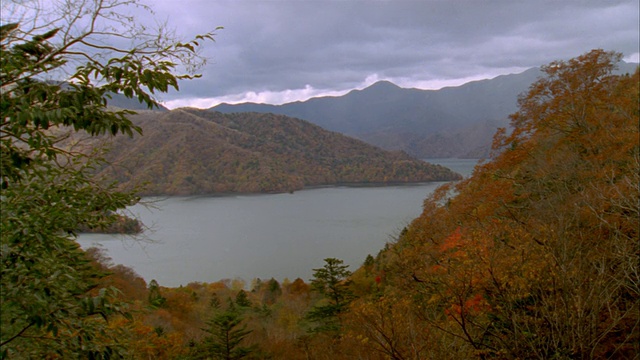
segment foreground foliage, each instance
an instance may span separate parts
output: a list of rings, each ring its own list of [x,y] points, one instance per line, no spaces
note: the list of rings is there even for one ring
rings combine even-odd
[[[181,43],[173,40],[164,33],[147,33],[118,11],[136,5],[136,1],[96,0],[88,2],[59,1],[46,8],[29,8],[35,4],[3,2],[0,30],[1,61],[0,134],[1,215],[1,263],[0,268],[1,296],[0,357],[37,358],[110,358],[126,351],[120,345],[120,329],[108,327],[106,320],[115,313],[123,313],[122,304],[114,300],[117,290],[110,287],[97,288],[98,281],[104,274],[94,267],[74,240],[74,231],[82,227],[94,228],[107,226],[118,218],[117,211],[138,201],[134,194],[115,191],[113,187],[101,185],[88,175],[95,162],[91,155],[69,151],[58,146],[65,132],[84,131],[92,136],[104,134],[132,134],[140,130],[126,118],[132,112],[107,108],[109,94],[121,94],[152,107],[157,104],[151,94],[177,88],[178,79],[193,77],[174,74],[179,63],[195,64],[197,42]],[[110,37],[129,40],[135,43],[131,49],[100,45]],[[56,78],[64,78],[67,82],[51,81]],[[113,32],[114,26],[119,28],[117,36]]]

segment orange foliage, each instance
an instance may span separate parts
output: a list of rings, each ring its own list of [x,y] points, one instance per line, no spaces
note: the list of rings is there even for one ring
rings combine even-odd
[[[425,202],[423,214],[411,224],[396,246],[388,268],[392,270],[389,283],[414,298],[417,316],[433,329],[452,336],[447,340],[477,354],[513,358],[532,356],[542,358],[569,356],[576,358],[598,356],[624,358],[639,348],[632,345],[640,336],[631,326],[639,319],[640,289],[637,285],[638,187],[640,180],[640,152],[638,142],[638,71],[632,76],[612,76],[611,72],[620,55],[597,50],[566,62],[556,62],[544,68],[548,77],[536,82],[520,101],[520,111],[512,116],[512,132],[502,131],[495,136],[493,160],[477,167],[471,178],[437,191]]]
[[[462,233],[459,227],[453,232],[453,233],[446,238],[440,246],[439,249],[441,252],[445,252],[449,250],[454,249],[460,248],[463,244]]]
[[[161,328],[143,324],[136,320],[132,322],[122,319],[112,322],[111,326],[117,328],[127,328],[129,336],[126,340],[126,344],[130,352],[130,356],[134,359],[173,359],[178,358],[187,354],[187,349],[184,345],[184,340],[181,333],[177,332],[167,332]]]

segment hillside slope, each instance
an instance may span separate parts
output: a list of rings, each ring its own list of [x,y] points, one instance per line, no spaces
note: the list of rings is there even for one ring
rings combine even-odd
[[[459,175],[441,166],[428,164],[414,159],[402,152],[389,152],[337,133],[330,132],[310,123],[280,115],[250,113],[226,114],[194,109],[180,109],[167,112],[143,112],[132,118],[143,130],[144,135],[132,138],[120,137],[113,140],[106,158],[113,165],[99,170],[99,174],[118,181],[125,187],[145,184],[142,195],[175,195],[247,192],[284,192],[298,190],[308,186],[373,183],[384,184],[449,180],[458,179]]]

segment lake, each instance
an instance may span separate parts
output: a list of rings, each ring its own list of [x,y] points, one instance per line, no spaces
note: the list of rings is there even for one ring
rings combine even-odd
[[[142,200],[152,206],[137,205],[128,209],[150,228],[136,238],[118,235],[81,234],[77,240],[84,249],[93,246],[102,247],[115,264],[122,264],[132,268],[147,281],[155,279],[162,285],[174,287],[196,281],[213,282],[223,279],[241,278],[247,281],[257,277],[263,279],[275,278],[279,280],[301,278],[309,281],[314,268],[323,267],[323,258],[332,257],[342,259],[353,271],[362,264],[368,254],[375,256],[386,243],[392,241],[406,225],[420,214],[423,200],[443,182],[428,183],[383,187],[327,187],[304,190],[289,194],[263,194],[213,197],[209,196],[146,198]],[[470,174],[477,161],[466,159],[431,159],[430,162],[442,164],[466,176]]]

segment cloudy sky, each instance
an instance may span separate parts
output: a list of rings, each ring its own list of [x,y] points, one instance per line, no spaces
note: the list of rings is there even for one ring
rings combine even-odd
[[[201,71],[203,78],[181,84],[181,91],[161,97],[168,107],[191,106],[206,108],[222,102],[239,102],[250,101],[277,104],[324,95],[340,95],[352,89],[361,89],[379,80],[389,80],[403,87],[435,89],[499,75],[518,72],[556,60],[572,58],[595,48],[622,52],[627,61],[638,62],[639,24],[639,0],[571,0],[563,1],[489,0],[409,1],[403,0],[148,0],[158,19],[167,19],[180,35],[187,37],[223,26],[217,33],[215,43],[208,44],[204,53],[210,60]]]

